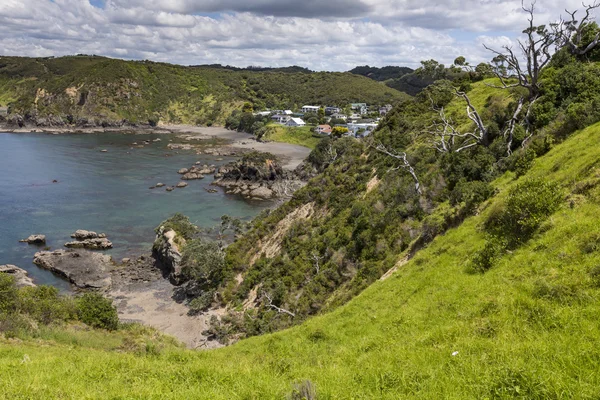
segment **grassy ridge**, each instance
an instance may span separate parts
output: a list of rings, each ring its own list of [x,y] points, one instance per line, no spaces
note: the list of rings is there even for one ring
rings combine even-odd
[[[126,120],[136,123],[154,122],[223,125],[225,120],[234,109],[241,109],[244,102],[252,103],[255,109],[272,108],[299,108],[305,104],[344,105],[358,101],[376,105],[390,103],[394,104],[406,100],[408,96],[369,79],[348,73],[323,73],[234,71],[221,68],[201,67],[188,67],[145,61],[126,61],[93,56],[72,56],[57,58],[0,57],[0,106],[11,105],[11,111],[22,115],[55,116],[70,122],[74,119],[95,118],[100,122]]]
[[[310,379],[320,399],[347,398],[529,398],[596,398],[600,393],[600,340],[598,299],[600,294],[600,214],[600,169],[597,141],[600,134],[600,123],[574,135],[536,161],[531,171],[517,180],[510,171],[492,183],[500,193],[483,205],[479,215],[467,219],[461,226],[440,236],[387,280],[375,283],[346,305],[289,330],[246,340],[222,350],[199,353],[170,349],[154,355],[122,354],[61,344],[27,342],[0,344],[0,392],[7,398],[278,398],[292,394],[294,385]],[[465,271],[469,259],[483,246],[482,223],[515,185],[533,177],[542,177],[559,185],[566,198],[559,211],[550,217],[531,240],[513,252],[504,254],[486,274],[470,274]]]
[[[314,150],[319,142],[324,136],[319,137],[314,132],[314,127],[307,126],[309,127],[296,128],[277,125],[269,125],[263,137],[265,139],[263,140],[295,144],[301,145]]]

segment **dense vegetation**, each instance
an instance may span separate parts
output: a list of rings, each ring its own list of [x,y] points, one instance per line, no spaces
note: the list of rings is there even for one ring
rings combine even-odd
[[[235,110],[241,110],[246,102],[250,104],[250,110],[273,108],[297,109],[305,104],[342,105],[359,101],[377,105],[390,103],[394,104],[407,98],[404,94],[368,79],[347,73],[318,73],[240,70],[206,67],[187,67],[144,61],[125,61],[93,56],[72,56],[57,58],[36,58],[0,57],[0,106],[8,106],[9,112],[40,123],[99,124],[110,124],[122,121],[139,124],[176,123],[224,125],[227,117]]]
[[[367,66],[354,67],[350,72],[354,74],[364,76],[374,80],[382,82],[389,87],[413,96],[418,94],[435,80],[430,77],[419,74],[416,71],[406,67],[387,66],[380,68]]]
[[[482,398],[499,399],[596,398],[600,387],[598,309],[600,290],[600,240],[599,233],[600,178],[598,140],[600,123],[574,135],[539,158],[521,178],[508,171],[489,184],[499,193],[480,207],[480,213],[436,239],[388,279],[373,284],[352,301],[330,313],[310,319],[302,325],[283,332],[244,340],[228,348],[207,352],[192,352],[166,347],[149,352],[132,354],[106,351],[95,331],[67,332],[43,342],[0,340],[0,392],[8,398],[184,398],[229,399],[256,398],[281,399],[306,390],[315,391],[318,399],[351,398]],[[528,241],[511,252],[503,252],[485,274],[470,272],[466,263],[485,245],[485,223],[520,185],[540,179],[559,187],[563,194],[559,209],[547,218]],[[115,340],[113,336],[101,336],[105,345]]]
[[[461,56],[450,69],[428,60],[421,72],[438,79],[411,101],[402,103],[389,113],[372,136],[362,141],[346,137],[321,139],[307,161],[319,174],[282,206],[255,219],[250,230],[223,251],[219,244],[200,240],[181,215],[172,227],[191,232],[184,263],[190,282],[198,282],[197,309],[227,305],[229,314],[214,319],[208,333],[223,343],[291,327],[285,331],[244,340],[225,349],[197,354],[169,348],[147,355],[116,354],[98,350],[68,348],[60,343],[45,348],[31,341],[12,347],[2,342],[3,356],[0,360],[0,389],[9,396],[36,397],[86,396],[123,397],[125,389],[141,398],[494,398],[598,398],[600,385],[598,316],[600,293],[600,150],[597,145],[600,132],[598,51],[579,54],[564,46],[532,81],[508,73],[509,56],[498,57],[493,65],[471,68]],[[583,31],[583,48],[598,34],[598,26],[589,23]],[[549,34],[542,28],[531,29],[529,35]],[[65,374],[72,374],[77,366],[77,379],[64,380]],[[92,385],[101,376],[103,387]]]

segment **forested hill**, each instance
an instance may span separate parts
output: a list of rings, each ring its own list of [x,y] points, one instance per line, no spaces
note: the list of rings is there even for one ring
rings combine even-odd
[[[327,105],[343,107],[352,102],[363,102],[372,105],[396,104],[407,99],[407,95],[375,81],[348,73],[309,72],[305,70],[287,69],[259,71],[250,70],[234,70],[219,66],[201,66],[187,67],[147,61],[129,61],[84,55],[55,58],[0,57],[0,107],[8,108],[9,117],[18,115],[34,123],[47,124],[110,124],[124,120],[133,124],[175,123],[224,125],[226,117],[249,101],[255,110],[267,108],[296,109],[306,104]]]
[[[434,81],[433,79],[417,74],[415,70],[407,67],[391,66],[387,66],[379,68],[366,65],[367,66],[359,66],[349,71],[350,73],[367,77],[379,82],[383,82],[386,86],[411,95],[417,94]]]

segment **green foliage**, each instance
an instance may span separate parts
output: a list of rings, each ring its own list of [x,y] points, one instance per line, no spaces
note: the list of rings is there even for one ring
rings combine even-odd
[[[475,253],[471,258],[466,272],[479,273],[484,273],[491,269],[506,250],[506,243],[502,242],[501,239],[491,236],[486,241],[483,248]]]
[[[227,275],[225,269],[224,253],[220,248],[218,243],[202,238],[189,241],[183,250],[182,257],[183,274],[189,279],[199,284],[202,289],[216,289]]]
[[[204,292],[197,297],[192,299],[189,304],[189,313],[192,315],[200,313],[209,309],[214,300],[214,296],[215,292],[210,290]]]
[[[16,307],[17,299],[17,286],[16,288],[14,277],[7,274],[0,273],[0,316],[4,314],[10,313],[14,311]]]
[[[119,325],[119,321],[117,311],[113,305],[111,300],[104,297],[98,293],[86,293],[79,297],[76,302],[77,308],[77,314],[80,320],[91,327],[109,330],[116,330]]]
[[[364,77],[342,73],[311,72],[304,70],[234,70],[215,66],[187,67],[147,61],[127,61],[91,56],[72,56],[55,58],[0,57],[0,103],[10,103],[11,112],[23,115],[55,116],[71,123],[95,122],[99,124],[108,124],[125,120],[135,124],[175,123],[223,125],[234,110],[245,114],[245,122],[240,129],[239,119],[235,129],[248,131],[251,127],[252,110],[271,108],[289,109],[298,104],[344,105],[355,101],[365,101],[371,104],[384,104],[405,101],[409,96]],[[48,95],[36,100],[38,89],[44,89]]]
[[[559,186],[548,182],[543,179],[529,179],[520,183],[509,192],[506,202],[503,206],[498,208],[491,214],[486,222],[486,228],[491,234],[504,239],[510,248],[516,247],[526,242],[543,222],[561,206],[562,196]]]
[[[154,231],[158,234],[160,229],[163,228],[165,232],[169,230],[174,230],[178,235],[182,237],[186,240],[191,240],[198,231],[198,227],[192,224],[187,216],[180,213],[177,213],[161,223]]]
[[[464,212],[470,214],[475,211],[478,206],[492,196],[495,192],[493,186],[486,182],[480,181],[470,181],[460,180],[451,192],[450,197],[451,204],[454,206],[460,205],[462,202],[464,205]]]
[[[27,315],[39,323],[46,325],[54,323],[62,323],[71,320],[76,319],[76,312],[75,305],[71,298],[66,296],[61,296],[55,287],[45,286],[25,287],[20,289],[18,295],[18,312]]]

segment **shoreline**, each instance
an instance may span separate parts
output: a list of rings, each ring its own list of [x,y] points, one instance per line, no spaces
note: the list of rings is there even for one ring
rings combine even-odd
[[[0,132],[15,134],[42,133],[54,135],[83,134],[119,133],[136,135],[149,134],[172,135],[186,142],[189,146],[189,150],[193,150],[197,147],[202,147],[202,140],[219,139],[228,143],[212,147],[217,150],[240,152],[258,151],[271,153],[281,158],[283,168],[287,170],[293,170],[310,155],[311,149],[300,145],[278,142],[260,142],[248,133],[229,130],[223,127],[212,126],[208,127],[188,125],[161,125],[154,127],[147,126],[133,127],[128,126],[118,127],[96,127],[92,128],[62,127],[29,127],[11,128],[0,125]]]

